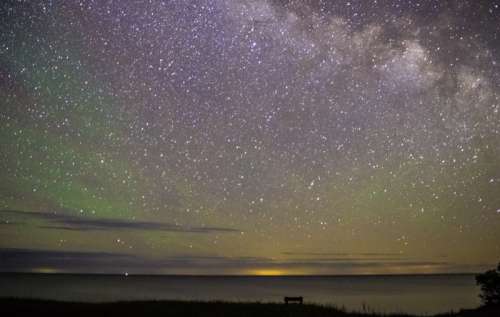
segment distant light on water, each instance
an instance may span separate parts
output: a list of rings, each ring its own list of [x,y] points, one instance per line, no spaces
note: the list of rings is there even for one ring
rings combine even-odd
[[[62,273],[62,272],[56,269],[49,267],[40,267],[32,270],[32,273],[40,273],[49,274]]]
[[[249,275],[263,276],[276,276],[291,275],[295,275],[297,274],[286,270],[278,269],[257,269],[255,270],[251,270],[249,273]]]

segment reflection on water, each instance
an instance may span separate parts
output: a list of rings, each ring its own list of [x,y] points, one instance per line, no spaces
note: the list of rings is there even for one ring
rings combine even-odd
[[[0,274],[0,296],[39,298],[78,301],[108,301],[150,299],[219,300],[242,301],[282,302],[284,296],[304,296],[305,302],[311,302],[334,305],[352,310],[361,310],[364,306],[379,312],[435,313],[479,306],[478,292],[473,275],[425,275],[403,276],[303,276],[299,277],[285,276],[266,277],[262,276],[231,277],[171,276],[118,276],[96,275],[16,274]]]

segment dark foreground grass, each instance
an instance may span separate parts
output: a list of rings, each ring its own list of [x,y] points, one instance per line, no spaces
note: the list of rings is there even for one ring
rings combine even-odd
[[[8,317],[17,316],[116,316],[201,316],[205,317],[220,316],[241,316],[276,317],[280,316],[291,317],[318,317],[322,316],[359,317],[377,317],[381,316],[400,317],[407,317],[412,315],[396,314],[384,314],[348,312],[332,307],[308,304],[299,305],[294,303],[289,305],[274,303],[245,303],[223,302],[216,301],[210,302],[184,301],[144,301],[101,303],[78,303],[23,299],[0,299],[0,315]],[[436,315],[441,317],[500,316],[500,308],[480,308],[472,310],[465,310],[455,313]]]

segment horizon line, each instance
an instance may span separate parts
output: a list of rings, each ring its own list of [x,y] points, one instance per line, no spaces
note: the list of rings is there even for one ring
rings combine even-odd
[[[128,273],[130,272],[116,273],[90,272],[34,272],[12,271],[0,271],[0,275],[18,274],[35,275],[89,275],[110,276],[133,277],[147,276],[154,277],[375,277],[379,276],[383,277],[388,276],[428,276],[451,275],[476,275],[482,272],[442,272],[420,273],[390,273],[374,274],[370,273],[350,274],[279,274],[274,275],[272,274],[267,275],[251,274],[171,274],[147,273]]]

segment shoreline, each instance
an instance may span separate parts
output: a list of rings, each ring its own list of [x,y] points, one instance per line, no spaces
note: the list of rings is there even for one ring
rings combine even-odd
[[[267,317],[289,316],[308,317],[312,316],[351,317],[424,317],[445,317],[500,316],[500,306],[492,307],[482,307],[432,315],[418,315],[402,313],[392,313],[376,312],[367,307],[364,311],[349,311],[345,309],[329,305],[309,304],[293,304],[258,302],[197,301],[166,300],[152,301],[124,301],[92,303],[21,298],[11,298],[5,297],[0,299],[0,309],[4,316],[30,316],[42,313],[54,316],[66,315],[71,316],[90,316],[106,314],[108,316],[212,316],[254,316]]]
[[[474,275],[469,274],[395,275],[388,276],[372,275],[344,276],[340,275],[332,276],[209,276],[193,275],[188,276],[164,275],[145,275],[59,274],[31,273],[0,273],[0,284],[4,284],[0,296],[6,298],[37,299],[70,303],[89,303],[179,301],[194,303],[205,302],[283,304],[283,296],[303,296],[307,304],[338,308],[342,307],[349,311],[368,311],[382,313],[404,312],[409,315],[435,315],[463,309],[473,309],[479,306],[478,290],[474,285]]]

